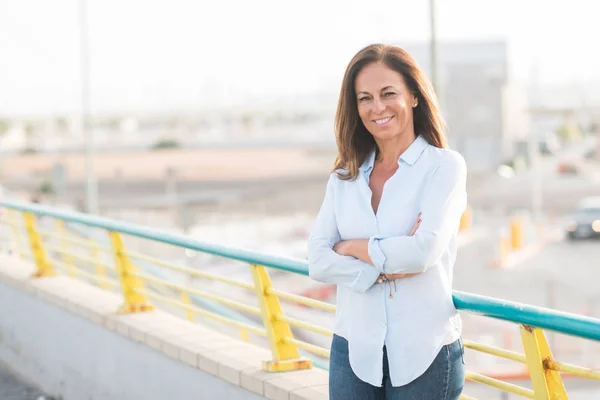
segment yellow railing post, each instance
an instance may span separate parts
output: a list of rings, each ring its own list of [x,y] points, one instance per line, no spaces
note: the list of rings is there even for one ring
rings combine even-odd
[[[26,229],[29,239],[34,259],[38,270],[31,276],[36,277],[45,277],[57,275],[49,261],[47,254],[44,248],[40,233],[37,228],[36,218],[34,214],[30,213],[23,213]]]
[[[63,261],[69,266],[69,275],[73,278],[77,278],[77,270],[74,264],[73,257],[69,253],[69,245],[66,236],[64,221],[57,219],[55,223],[56,224],[56,228],[59,234],[60,240],[60,246],[62,253],[62,257]]]
[[[125,251],[124,245],[118,232],[110,232],[110,236],[115,259],[124,298],[125,304],[121,307],[120,312],[125,313],[131,313],[147,311],[151,311],[155,308],[147,301],[146,296],[139,292],[144,289],[144,281],[131,274],[136,272],[135,266],[131,262]]]
[[[186,291],[181,291],[180,295],[182,302],[188,305],[191,305],[192,303],[190,298],[189,293],[185,292]],[[186,317],[189,321],[193,321],[195,320],[195,316],[193,311],[188,308],[186,308]]]
[[[530,376],[535,395],[534,400],[569,400],[559,372],[549,369],[549,363],[553,361],[553,356],[545,337],[544,333],[541,329],[528,326],[521,326],[521,334]]]
[[[23,259],[24,255],[23,248],[21,242],[21,238],[18,227],[17,219],[15,211],[8,209],[8,218],[12,236],[12,239],[14,243],[15,252],[19,258]]]
[[[110,286],[108,282],[107,277],[106,271],[100,260],[100,251],[98,243],[94,241],[91,241],[91,247],[93,259],[95,260],[96,264],[96,273],[98,277],[98,286],[105,290],[110,290]]]
[[[467,231],[471,228],[472,224],[472,209],[470,205],[467,205],[467,206],[461,217],[459,227],[460,231]]]
[[[272,286],[271,280],[265,267],[257,265],[251,265],[251,271],[257,296],[261,311],[264,326],[273,356],[273,360],[263,362],[263,369],[270,372],[280,372],[312,368],[312,361],[305,359],[301,359],[296,345],[291,343],[287,339],[293,339],[291,328],[288,323],[281,320],[279,317],[284,315],[278,298],[272,294],[268,294],[269,290]]]
[[[518,250],[523,248],[524,244],[524,225],[522,217],[516,217],[511,220],[510,226],[511,236],[511,248],[514,250]]]
[[[246,341],[244,342],[248,342],[250,341],[249,336],[248,330],[244,328],[241,328],[240,331],[240,336],[241,340]]]

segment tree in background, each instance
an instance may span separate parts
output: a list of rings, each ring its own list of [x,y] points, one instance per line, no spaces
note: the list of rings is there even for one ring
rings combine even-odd
[[[36,153],[37,151],[35,144],[36,134],[36,128],[33,122],[25,122],[23,129],[23,133],[25,137],[25,147],[23,153],[27,154]]]
[[[165,138],[159,140],[155,143],[152,145],[151,150],[159,150],[170,149],[179,148],[181,147],[178,141],[174,139],[169,138]]]
[[[2,137],[7,133],[11,126],[11,124],[9,120],[4,119],[0,119],[0,137]]]
[[[61,136],[65,136],[69,131],[69,125],[66,117],[62,116],[56,117],[55,124],[55,125],[58,132]]]
[[[565,122],[557,129],[556,133],[560,140],[564,143],[576,141],[582,139],[582,131],[578,123]]]
[[[11,126],[10,120],[0,119],[0,143],[1,143],[4,137],[5,137],[9,130]]]

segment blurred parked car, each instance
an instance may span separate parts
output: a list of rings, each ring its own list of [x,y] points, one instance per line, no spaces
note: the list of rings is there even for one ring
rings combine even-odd
[[[578,174],[580,171],[581,167],[579,163],[571,160],[566,160],[559,162],[557,166],[557,172],[560,174]]]
[[[561,147],[560,141],[555,133],[548,133],[538,138],[538,146],[539,152],[543,155],[553,155],[560,151]]]
[[[600,197],[586,197],[580,201],[573,211],[570,216],[570,220],[567,227],[567,237],[572,240],[579,239],[583,239],[595,237],[600,237]]]
[[[507,165],[500,165],[497,169],[497,175],[501,177],[507,179],[513,178],[515,176],[515,172],[513,168]]]

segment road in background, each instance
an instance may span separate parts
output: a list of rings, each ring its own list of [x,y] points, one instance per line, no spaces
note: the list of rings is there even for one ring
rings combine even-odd
[[[283,147],[237,149],[218,148],[212,149],[195,149],[129,154],[98,154],[96,163],[101,210],[132,207],[139,208],[165,208],[188,204],[210,207],[226,202],[233,211],[248,200],[269,199],[275,196],[309,197],[310,201],[303,202],[303,210],[314,211],[324,193],[324,187],[335,156],[335,149],[306,145],[295,148]],[[543,211],[553,214],[565,214],[581,197],[600,194],[600,163],[583,157],[588,145],[582,144],[570,148],[555,156],[546,156],[541,159],[539,176],[542,182]],[[20,171],[3,177],[5,187],[15,191],[32,191],[40,186],[43,174],[57,162],[63,162],[67,168],[64,190],[61,201],[77,206],[83,206],[85,189],[81,174],[82,158],[78,155],[41,154],[9,158],[2,161],[7,171]],[[475,208],[500,209],[506,211],[531,207],[532,187],[537,175],[530,171],[521,171],[511,178],[504,178],[492,172],[485,174],[469,173],[469,201]],[[578,174],[558,174],[558,164],[570,161],[580,166]],[[291,213],[299,208],[288,207]]]

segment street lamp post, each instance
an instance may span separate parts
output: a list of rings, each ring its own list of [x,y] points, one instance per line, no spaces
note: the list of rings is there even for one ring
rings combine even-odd
[[[537,114],[533,113],[529,115],[534,117],[533,125],[530,129],[528,137],[529,157],[529,166],[532,178],[531,185],[531,205],[532,215],[536,224],[541,221],[543,214],[543,186],[539,145],[536,137],[539,133],[536,115]],[[539,101],[539,70],[536,56],[531,67],[530,73],[531,85],[531,94],[534,101]]]
[[[439,90],[438,71],[437,48],[436,25],[436,11],[435,0],[429,0],[430,12],[430,51],[431,73],[431,79],[434,90],[437,96],[439,102],[440,95]]]
[[[94,146],[93,135],[89,122],[90,110],[90,79],[89,66],[88,43],[87,4],[86,0],[79,0],[79,6],[81,69],[81,129],[84,137],[85,157],[86,206],[86,211],[91,214],[98,214],[98,208],[97,200],[98,196],[97,184],[94,170],[93,159],[94,155],[93,146]]]

